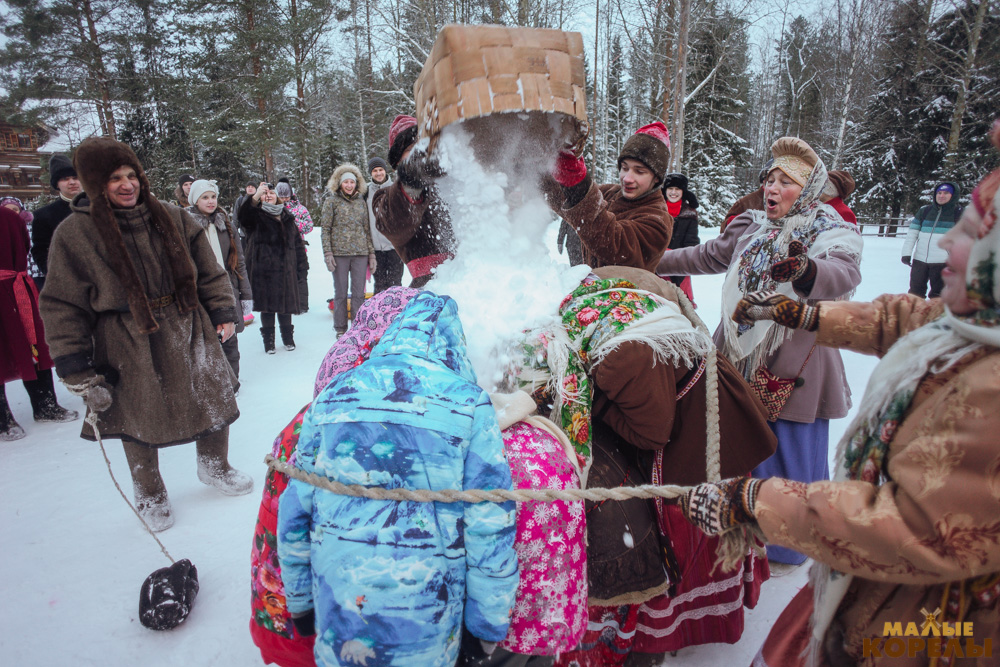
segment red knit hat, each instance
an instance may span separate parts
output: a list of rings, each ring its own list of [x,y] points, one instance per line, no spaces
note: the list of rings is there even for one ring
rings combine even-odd
[[[415,117],[401,114],[395,117],[390,126],[388,141],[389,141],[389,147],[388,158],[390,164],[394,170],[401,159],[403,153],[410,145],[416,141],[418,131],[417,128],[417,121]]]
[[[667,172],[670,155],[670,144],[669,131],[662,122],[654,122],[638,129],[635,134],[626,141],[618,158],[617,164],[620,170],[622,162],[626,159],[636,159],[648,166],[660,182]]]

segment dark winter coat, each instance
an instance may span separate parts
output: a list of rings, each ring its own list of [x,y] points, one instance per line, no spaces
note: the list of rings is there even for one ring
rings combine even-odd
[[[29,242],[26,224],[18,215],[7,209],[0,207],[0,384],[17,379],[36,380],[36,370],[52,369],[53,365],[45,339],[45,333],[39,312],[34,284],[27,272],[27,259]],[[32,354],[29,331],[33,332],[38,353],[37,367]]]
[[[33,212],[34,218],[32,223],[31,240],[31,253],[43,277],[48,271],[48,254],[52,238],[58,225],[72,213],[69,203],[60,197],[53,202]]]
[[[414,278],[411,282],[410,287],[419,288],[426,284],[432,277],[428,270],[424,272],[422,264],[435,266],[454,253],[456,244],[447,208],[434,187],[428,188],[419,200],[410,199],[398,182],[389,187],[375,191],[373,205],[378,230],[389,239]]]
[[[696,246],[700,244],[699,233],[698,216],[696,210],[685,204],[678,215],[674,219],[673,230],[668,247],[671,250],[680,248]]]
[[[142,334],[130,309],[127,290],[111,265],[110,253],[95,222],[87,196],[81,193],[73,202],[73,214],[60,225],[52,241],[48,277],[40,298],[40,309],[46,325],[58,375],[63,378],[94,370],[111,380],[118,376],[112,390],[112,406],[98,415],[102,438],[126,438],[155,447],[189,442],[219,430],[235,421],[239,415],[233,391],[238,382],[225,358],[215,326],[240,320],[229,278],[218,263],[202,227],[182,210],[167,203],[160,203],[184,240],[194,268],[198,306],[183,314],[176,299],[160,307],[153,300],[171,300],[177,289],[167,260],[163,237],[157,232],[145,202],[131,209],[114,211],[128,257],[137,270],[140,285],[150,302],[157,329],[151,334]],[[85,422],[81,437],[94,440],[91,426]]]
[[[584,262],[594,268],[613,265],[634,267],[653,272],[669,243],[674,223],[668,212],[662,192],[656,188],[637,200],[623,197],[620,185],[594,185],[588,177],[579,185],[567,190],[566,201],[554,207],[555,212],[575,229],[583,245]],[[573,192],[585,189],[585,193],[579,199]]]
[[[235,298],[239,301],[253,301],[253,295],[247,272],[242,244],[237,237],[234,243],[235,229],[224,210],[219,208],[210,216],[201,212],[195,206],[184,209],[188,214],[205,229],[208,235],[210,224],[215,226],[223,259],[223,267],[226,271],[232,285]],[[242,332],[244,328],[243,318],[237,318],[237,332]]]
[[[246,234],[245,258],[252,291],[255,311],[297,314],[301,312],[299,280],[305,279],[308,269],[305,246],[297,227],[294,216],[284,207],[279,217],[272,216],[262,209],[258,200],[248,196],[239,212],[240,221]]]

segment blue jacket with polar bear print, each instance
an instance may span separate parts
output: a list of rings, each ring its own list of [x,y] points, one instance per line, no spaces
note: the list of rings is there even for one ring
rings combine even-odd
[[[278,551],[288,608],[294,614],[315,610],[317,637],[315,653],[319,665],[413,666],[454,665],[458,656],[462,622],[475,637],[496,642],[505,637],[518,580],[514,503],[434,503],[379,501],[342,496],[293,480],[279,502]],[[365,363],[336,377],[316,399],[304,419],[298,446],[297,467],[347,484],[412,489],[513,488],[500,432],[489,397],[475,382],[454,300],[426,292],[419,294],[395,320]]]

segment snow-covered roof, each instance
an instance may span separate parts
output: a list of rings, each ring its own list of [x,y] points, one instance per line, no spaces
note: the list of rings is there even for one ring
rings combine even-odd
[[[24,105],[28,109],[43,106],[54,108],[56,112],[46,120],[46,125],[50,132],[48,141],[37,149],[41,153],[68,153],[87,137],[102,134],[99,118],[92,102],[82,100],[60,99],[27,100]]]

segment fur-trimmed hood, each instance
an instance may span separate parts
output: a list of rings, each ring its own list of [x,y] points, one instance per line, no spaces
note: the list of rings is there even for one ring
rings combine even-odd
[[[350,172],[354,174],[357,180],[357,192],[359,196],[363,198],[367,192],[368,186],[361,169],[355,165],[350,163],[344,163],[336,168],[327,183],[327,190],[332,194],[338,193],[340,179],[343,174]]]

